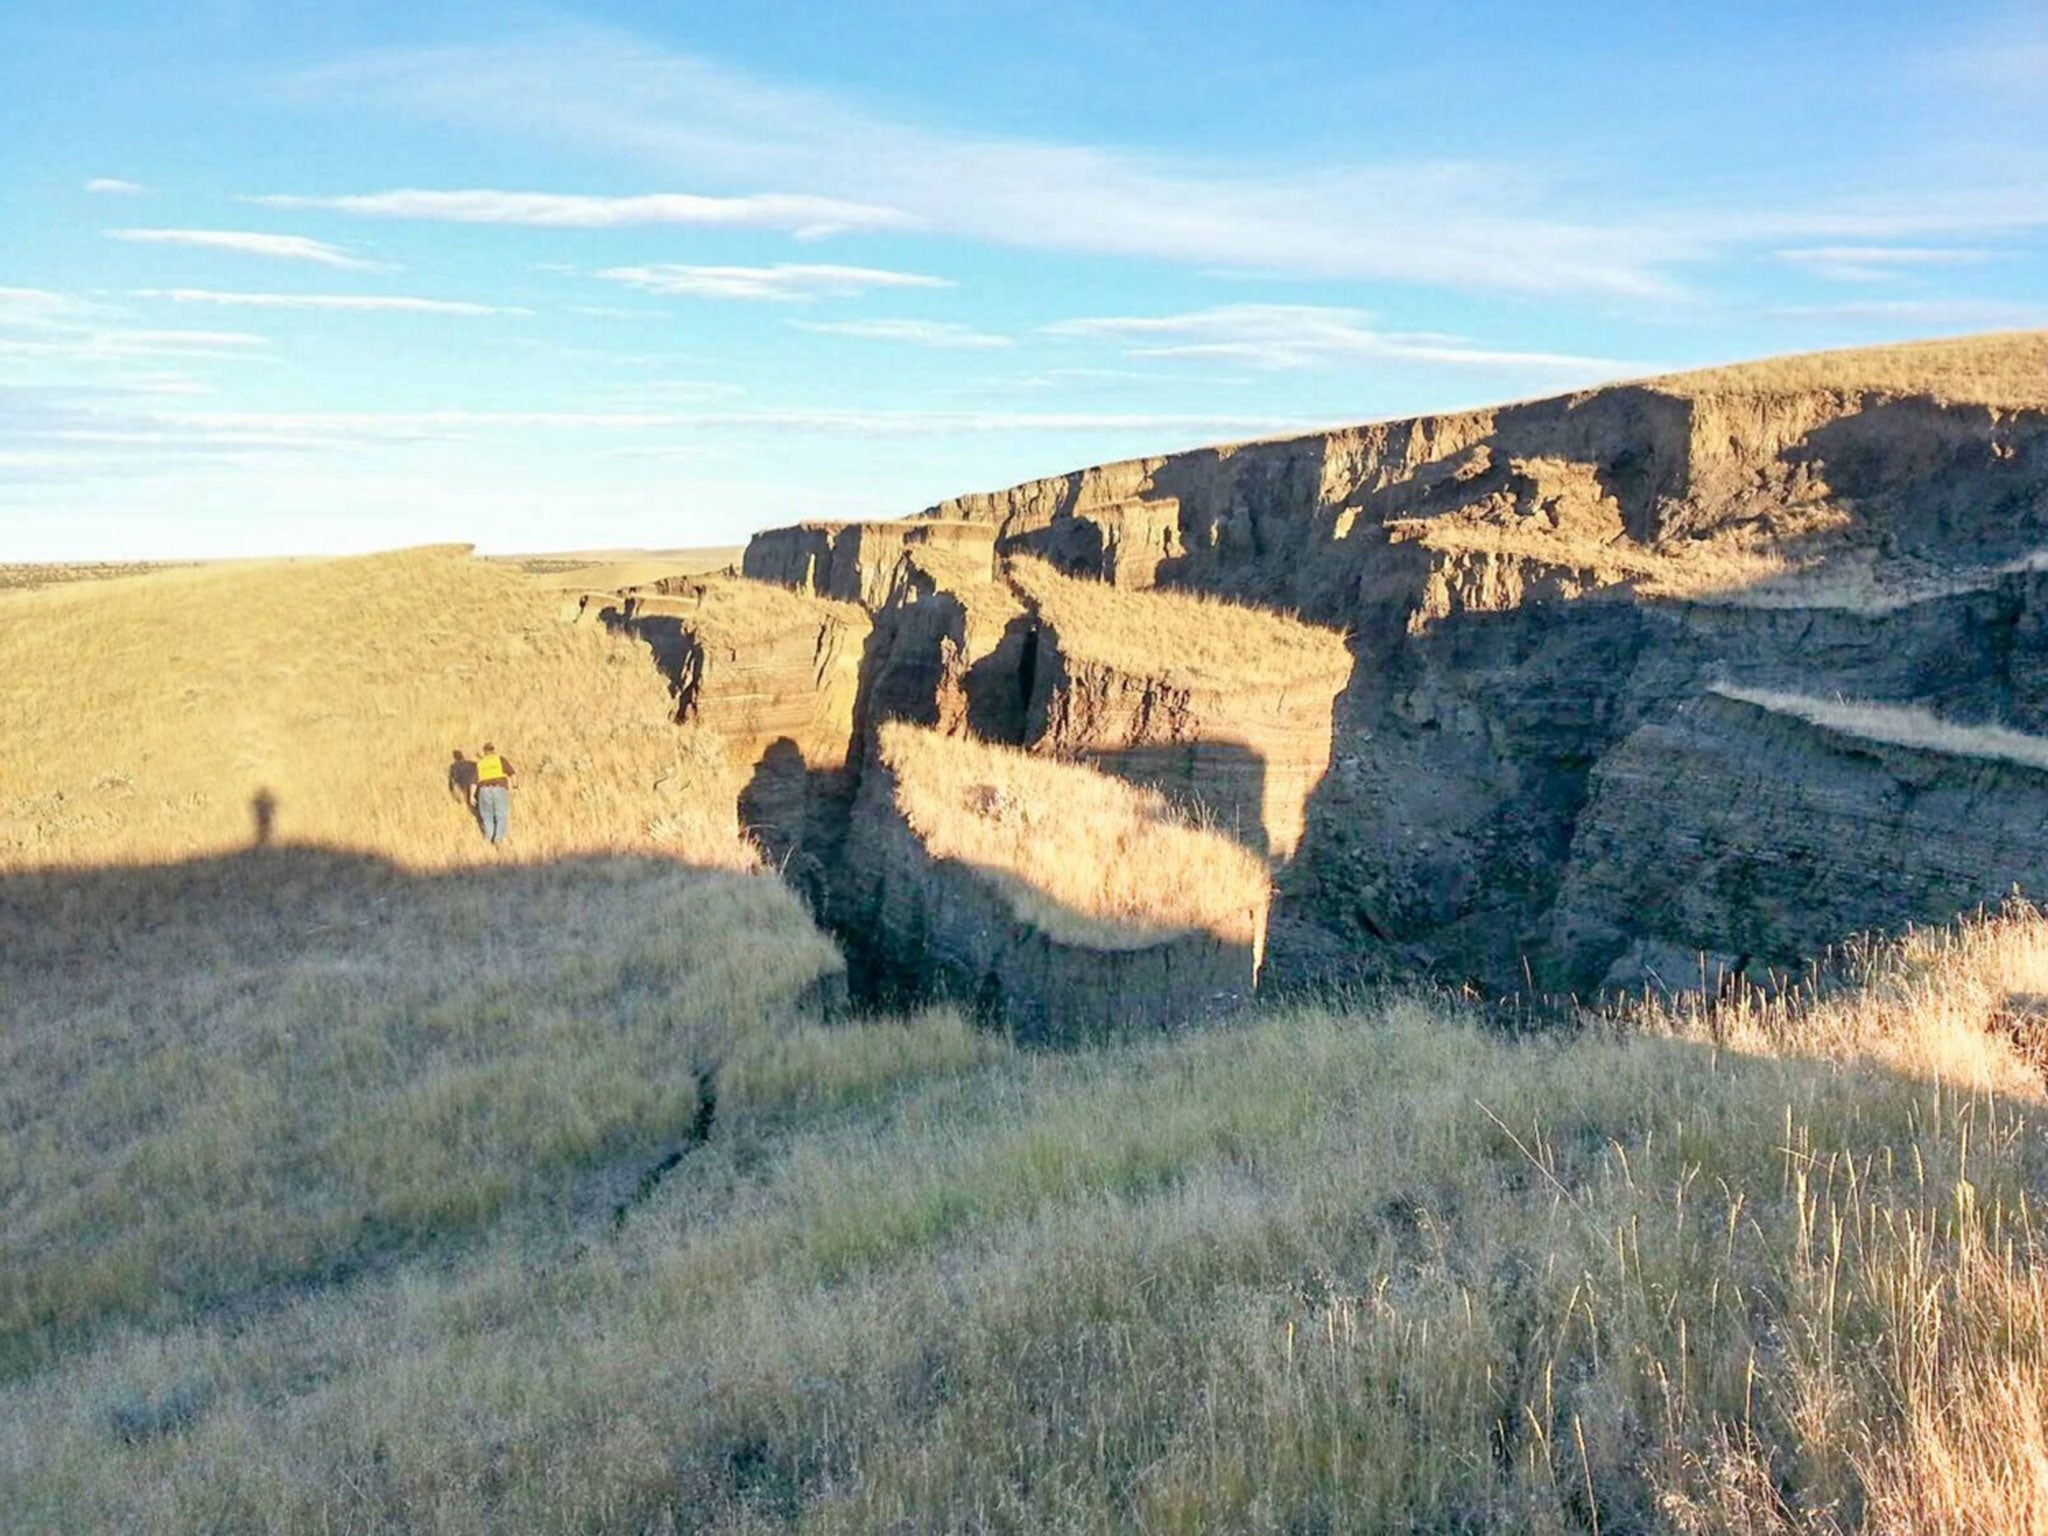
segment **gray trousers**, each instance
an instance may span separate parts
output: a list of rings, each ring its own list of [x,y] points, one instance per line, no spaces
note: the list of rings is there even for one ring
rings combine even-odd
[[[480,786],[477,792],[477,811],[485,839],[494,844],[502,842],[509,832],[509,787],[503,783]]]

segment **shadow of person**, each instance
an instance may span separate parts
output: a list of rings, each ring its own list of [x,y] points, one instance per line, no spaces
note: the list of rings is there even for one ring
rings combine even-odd
[[[787,736],[778,738],[767,748],[737,800],[741,823],[760,846],[769,863],[782,869],[802,845],[810,793],[811,771],[797,743]]]
[[[481,826],[480,815],[475,802],[474,791],[478,782],[477,764],[466,757],[462,749],[453,749],[446,779],[448,793],[467,807],[473,819]]]
[[[254,846],[261,848],[269,845],[273,840],[278,802],[276,796],[265,786],[259,789],[250,799],[250,809],[253,825],[253,836]]]

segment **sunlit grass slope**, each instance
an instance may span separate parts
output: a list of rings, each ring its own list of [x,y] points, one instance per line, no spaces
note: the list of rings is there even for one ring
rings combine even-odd
[[[400,1251],[447,1246],[508,1211],[659,1155],[697,1115],[699,1073],[715,1072],[740,1038],[788,1029],[841,962],[737,833],[726,764],[692,732],[677,730],[665,681],[640,642],[561,623],[557,597],[455,550],[423,550],[365,560],[236,564],[0,596],[0,1377],[46,1362],[119,1316],[165,1322],[349,1274]],[[450,753],[494,739],[520,770],[511,848],[491,851],[449,781]],[[255,848],[251,800],[275,800],[274,836]]]
[[[511,846],[518,857],[660,846],[699,863],[741,865],[750,857],[734,835],[728,765],[693,733],[676,731],[667,685],[637,642],[560,622],[561,599],[509,567],[473,559],[460,549],[424,549],[359,559],[235,563],[0,595],[0,868],[147,862],[245,845],[253,837],[252,800],[265,792],[275,801],[274,838],[381,854],[411,868],[439,868],[487,856],[476,829],[447,788],[452,753],[495,742],[519,769]]]
[[[1009,577],[1056,633],[1061,651],[1075,661],[1099,663],[1121,672],[1158,677],[1181,686],[1251,692],[1327,684],[1331,692],[1342,687],[1354,665],[1342,634],[1275,611],[1168,588],[1134,590],[1065,574],[1041,559],[1017,556],[1008,563]]]
[[[0,1394],[0,1472],[14,1527],[249,1530],[1736,1531],[2038,1531],[2048,1519],[2048,1287],[2036,1206],[2048,1166],[2042,1086],[1995,1029],[2011,994],[2048,991],[2048,928],[2022,914],[1871,955],[1862,983],[1837,995],[1511,1040],[1425,998],[1274,1014],[1215,1031],[1077,1055],[1014,1054],[950,1018],[793,1032],[730,1068],[723,1129],[620,1229],[510,1230],[460,1265],[397,1272],[248,1318],[117,1337]]]
[[[1271,884],[1264,863],[1238,843],[1190,818],[1155,790],[1128,784],[1086,767],[893,722],[880,731],[880,756],[894,777],[896,806],[933,858],[959,860],[1003,889],[1018,917],[1063,942],[1109,948],[1136,946],[1199,930],[1249,945],[1262,935]]]

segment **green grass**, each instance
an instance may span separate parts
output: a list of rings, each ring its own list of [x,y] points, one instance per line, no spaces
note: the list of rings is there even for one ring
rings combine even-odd
[[[1017,1052],[946,1013],[752,1036],[726,1060],[719,1127],[623,1225],[534,1208],[507,1214],[455,1259],[403,1265],[242,1317],[115,1330],[0,1395],[0,1474],[24,1530],[55,1523],[139,1530],[1808,1530],[2033,1529],[2042,1516],[2048,1313],[2035,1211],[2048,1166],[2039,1080],[1984,1027],[2008,992],[2039,987],[2048,943],[2038,923],[2017,919],[1875,955],[1863,984],[1839,996],[1511,1041],[1420,997],[1269,1014],[1210,1032],[1068,1056]]]

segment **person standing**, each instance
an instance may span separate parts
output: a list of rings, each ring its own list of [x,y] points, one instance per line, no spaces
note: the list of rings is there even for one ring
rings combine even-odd
[[[472,802],[486,840],[495,845],[504,842],[509,831],[509,790],[516,770],[497,750],[493,744],[486,742],[475,765],[475,787]]]

